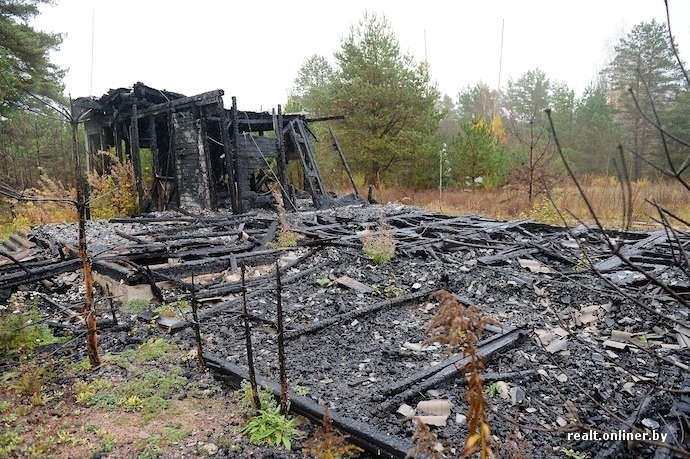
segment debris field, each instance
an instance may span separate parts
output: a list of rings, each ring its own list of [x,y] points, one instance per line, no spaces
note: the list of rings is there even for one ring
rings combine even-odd
[[[690,413],[690,341],[687,268],[674,248],[686,236],[661,230],[649,232],[600,231],[587,226],[564,228],[527,221],[496,221],[474,216],[449,216],[413,207],[392,205],[349,205],[335,209],[297,211],[282,217],[299,237],[296,247],[278,247],[274,241],[283,228],[276,213],[260,210],[248,213],[171,211],[151,213],[139,218],[87,222],[88,247],[97,283],[101,325],[112,322],[107,298],[114,298],[114,310],[134,299],[170,303],[182,298],[197,303],[202,352],[208,368],[230,384],[238,385],[248,372],[243,306],[246,301],[255,367],[259,379],[279,392],[277,299],[280,292],[283,314],[287,377],[292,410],[319,423],[326,405],[334,424],[372,457],[403,457],[413,448],[414,418],[422,418],[436,436],[444,457],[460,457],[467,431],[463,349],[428,341],[427,327],[440,307],[429,295],[444,289],[465,305],[476,305],[497,323],[484,329],[475,348],[485,363],[483,377],[494,451],[506,458],[523,451],[528,457],[669,458],[688,450],[688,417]],[[33,229],[0,263],[0,288],[5,296],[18,288],[42,291],[40,303],[57,329],[79,329],[80,263],[76,251],[76,225],[49,225]],[[193,340],[191,312],[168,315],[143,312],[138,320],[156,323],[164,331]],[[379,232],[395,239],[395,256],[388,264],[376,265],[362,251],[362,237]],[[647,434],[650,441],[593,440],[582,433]],[[105,325],[100,327],[101,347],[115,339]],[[614,241],[621,257],[614,254],[606,241]],[[667,288],[649,281],[651,275]]]

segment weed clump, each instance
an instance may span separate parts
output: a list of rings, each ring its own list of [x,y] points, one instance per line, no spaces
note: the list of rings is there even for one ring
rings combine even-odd
[[[257,415],[251,418],[242,433],[247,434],[251,443],[258,445],[267,444],[271,446],[283,446],[289,450],[293,439],[297,432],[293,424],[294,420],[282,414],[279,407],[275,403],[265,408],[259,410]]]
[[[433,334],[425,343],[437,342],[449,345],[451,348],[461,344],[467,351],[471,346],[473,352],[473,344],[478,340],[477,335],[481,333],[488,324],[498,324],[497,321],[486,316],[481,308],[475,305],[471,305],[466,308],[456,300],[454,296],[445,290],[440,290],[431,294],[429,298],[439,300],[440,308],[427,327],[427,333]]]
[[[242,432],[249,437],[249,441],[256,445],[267,444],[271,446],[283,446],[287,449],[291,449],[291,442],[297,432],[294,426],[294,420],[282,414],[270,389],[264,387],[258,392],[260,407],[255,406],[252,388],[248,381],[242,381],[240,388],[235,392],[241,412],[246,416],[251,416]]]
[[[376,265],[382,265],[386,264],[394,257],[396,241],[392,234],[390,233],[391,229],[384,221],[379,222],[377,230],[372,234],[367,235],[362,238],[363,251]]]
[[[187,301],[183,298],[179,298],[178,300],[170,303],[160,305],[152,310],[157,314],[161,316],[169,317],[174,319],[181,320],[185,318],[185,314],[191,311],[191,308]]]
[[[247,416],[253,415],[260,407],[255,406],[253,393],[251,385],[249,381],[243,380],[240,385],[239,389],[234,392],[242,415]],[[261,406],[268,406],[275,402],[273,399],[273,394],[269,388],[265,387],[258,391],[259,402]]]
[[[150,304],[148,301],[140,299],[131,300],[124,305],[121,312],[128,314],[138,314],[148,310]]]

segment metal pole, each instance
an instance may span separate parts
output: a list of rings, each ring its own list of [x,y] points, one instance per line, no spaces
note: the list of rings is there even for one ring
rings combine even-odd
[[[439,210],[442,211],[442,187],[443,167],[443,160],[445,149],[445,142],[439,154]]]

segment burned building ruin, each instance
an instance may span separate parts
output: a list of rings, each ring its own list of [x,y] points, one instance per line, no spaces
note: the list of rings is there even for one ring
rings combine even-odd
[[[294,210],[299,190],[309,194],[315,208],[326,208],[337,204],[337,200],[327,191],[315,160],[311,139],[313,135],[308,126],[309,119],[303,114],[283,114],[280,107],[271,113],[238,110],[235,96],[229,111],[223,104],[223,90],[210,91],[190,97],[137,83],[131,88],[113,89],[100,98],[85,97],[74,100],[74,109],[77,115],[85,115],[86,149],[90,152],[114,150],[120,161],[127,157],[132,163],[141,211],[177,209],[229,209],[236,214],[244,213],[251,209],[272,205],[275,200],[273,194],[279,190],[286,210]],[[288,178],[287,166],[289,161],[299,161],[299,179],[293,184]],[[150,150],[151,169],[145,178],[142,168],[142,149]],[[337,147],[337,141],[333,135],[333,142]]]

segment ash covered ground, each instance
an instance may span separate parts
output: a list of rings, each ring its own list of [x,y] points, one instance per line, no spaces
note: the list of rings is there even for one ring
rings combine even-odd
[[[672,457],[687,449],[690,337],[687,302],[688,282],[687,265],[674,246],[687,243],[682,234],[677,239],[662,230],[644,233],[613,231],[605,233],[584,226],[568,229],[526,221],[508,222],[469,216],[455,217],[406,206],[374,205],[287,214],[289,228],[299,235],[298,246],[282,248],[270,244],[280,231],[279,216],[267,211],[244,215],[155,213],[143,218],[88,222],[87,239],[94,270],[124,285],[157,282],[164,304],[194,297],[198,303],[203,352],[214,361],[247,369],[240,272],[243,262],[246,267],[246,298],[257,374],[263,379],[278,382],[276,265],[280,267],[287,375],[290,390],[342,417],[370,427],[374,436],[401,439],[396,445],[410,446],[415,426],[403,415],[427,400],[450,401],[445,425],[432,426],[446,457],[459,457],[467,434],[466,380],[461,363],[462,350],[427,341],[427,327],[440,306],[428,296],[441,289],[452,293],[463,304],[476,305],[499,324],[481,333],[477,347],[486,351],[483,376],[495,451],[504,457],[517,456],[519,448],[534,458],[568,457]],[[76,225],[52,225],[33,229],[34,259],[21,262],[32,271],[51,261],[69,260],[77,241]],[[55,302],[77,309],[84,295],[77,268],[50,276],[52,292],[37,282],[16,286],[13,264],[5,264],[0,279],[7,289],[38,289]],[[676,452],[645,442],[583,440],[572,434],[592,431],[664,434]],[[376,265],[362,252],[362,238],[379,230],[396,240],[396,255],[388,264]],[[182,311],[179,318],[164,318],[144,313],[140,319],[157,321],[172,339],[194,344],[189,311]],[[102,347],[130,346],[120,331],[103,327],[100,333]],[[43,303],[50,320],[67,328],[80,326],[73,319]],[[634,266],[627,265],[611,252],[607,237]],[[108,324],[111,311],[101,306],[101,323]],[[115,295],[114,309],[122,308],[122,297]],[[115,294],[98,286],[99,297]],[[162,301],[151,299],[151,310]]]

